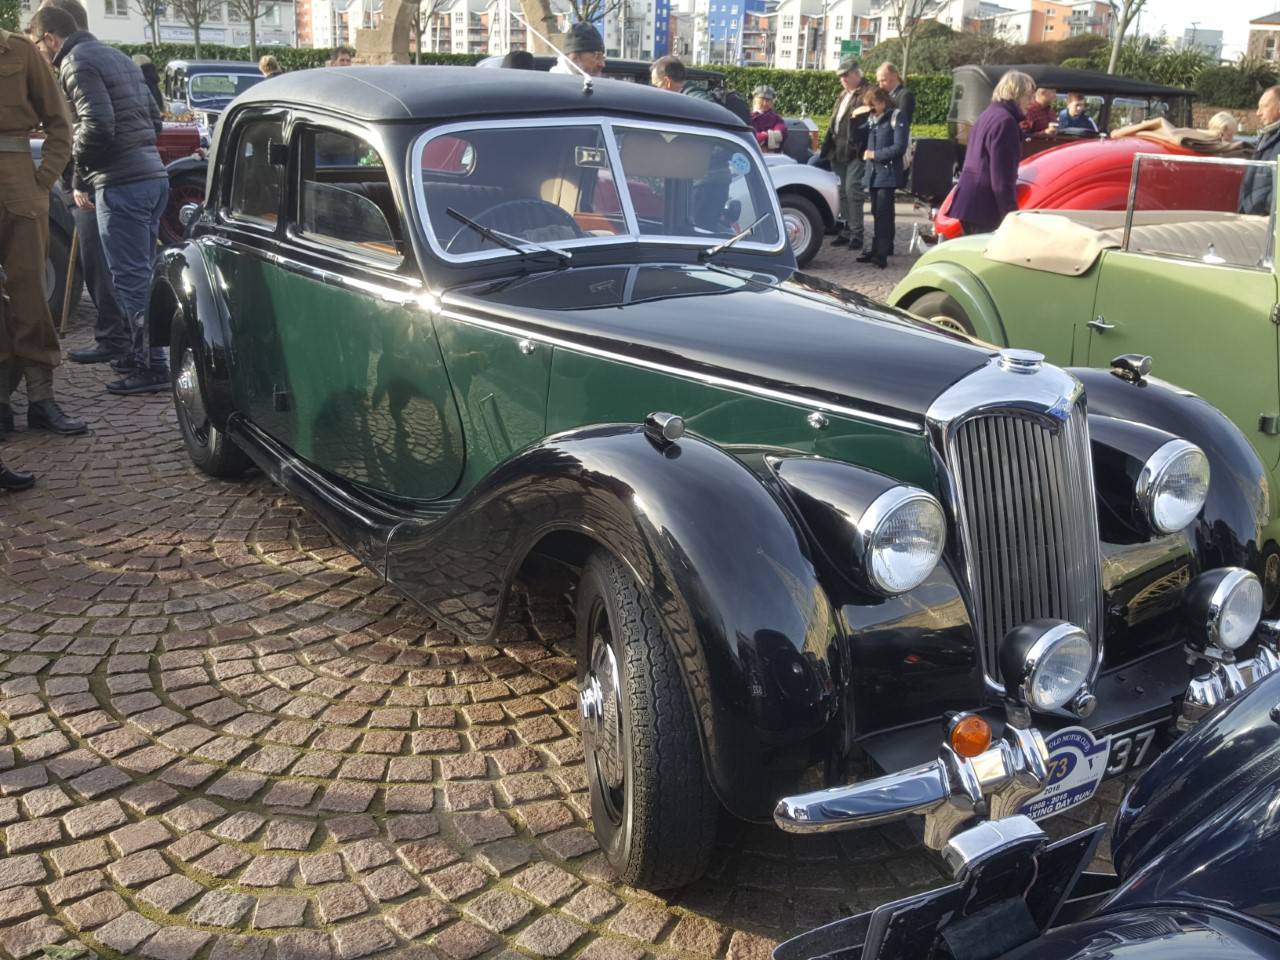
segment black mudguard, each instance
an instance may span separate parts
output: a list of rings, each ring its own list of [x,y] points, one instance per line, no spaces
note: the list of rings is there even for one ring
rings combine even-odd
[[[640,427],[612,424],[559,434],[518,454],[492,472],[449,513],[437,521],[405,520],[388,537],[386,567],[388,579],[444,620],[476,639],[490,639],[499,627],[511,582],[523,560],[545,538],[561,535],[586,537],[617,555],[651,596],[678,657],[701,730],[706,767],[719,798],[734,814],[751,819],[767,818],[779,796],[793,787],[812,758],[807,746],[830,722],[837,704],[829,663],[837,642],[837,617],[822,586],[807,545],[784,506],[749,468],[711,443],[690,435],[667,447],[652,442]],[[471,589],[459,598],[459,583]]]
[[[167,164],[165,168],[170,180],[193,173],[203,179],[207,177],[208,169],[208,159],[195,156],[188,156],[176,159]]]
[[[170,345],[171,323],[175,309],[181,309],[184,322],[192,337],[196,361],[200,367],[205,406],[211,423],[219,429],[225,429],[233,407],[229,358],[230,340],[230,321],[221,299],[215,296],[207,262],[194,241],[163,250],[154,270],[148,307],[148,324],[152,345],[159,346]]]

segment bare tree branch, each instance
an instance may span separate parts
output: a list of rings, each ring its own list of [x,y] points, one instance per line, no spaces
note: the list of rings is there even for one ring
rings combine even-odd
[[[1110,5],[1115,22],[1113,44],[1107,72],[1112,74],[1116,70],[1124,36],[1132,22],[1145,4],[1145,0],[1122,0],[1118,5],[1114,0],[1110,0]]]
[[[200,30],[203,25],[211,20],[213,15],[221,7],[222,0],[172,0],[172,5],[176,13],[193,30],[194,52],[195,57],[199,58],[201,54]]]
[[[902,43],[902,63],[897,66],[904,80],[908,72],[911,46],[915,34],[924,21],[922,16],[931,4],[932,0],[888,0],[887,6],[896,19],[898,32]]]
[[[269,15],[275,7],[275,3],[270,0],[227,0],[228,10],[249,24],[249,55],[251,60],[257,59],[257,46],[256,29],[258,20]]]
[[[132,0],[132,5],[136,13],[142,16],[151,31],[151,43],[153,47],[159,45],[159,31],[158,22],[161,8],[166,6],[166,0]]]

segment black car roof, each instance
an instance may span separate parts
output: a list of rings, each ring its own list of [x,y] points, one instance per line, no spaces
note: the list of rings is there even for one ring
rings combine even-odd
[[[595,79],[590,93],[585,93],[582,77],[533,71],[442,66],[351,66],[294,71],[272,79],[270,84],[258,84],[238,96],[236,105],[252,103],[289,103],[318,107],[368,121],[429,120],[491,116],[532,115],[555,113],[621,113],[668,120],[741,127],[743,123],[721,106],[693,97],[680,95],[627,81]]]
[[[1038,86],[1054,88],[1062,92],[1077,92],[1087,94],[1107,94],[1137,97],[1194,97],[1194,91],[1151,83],[1121,76],[1092,71],[1075,70],[1054,65],[1032,64],[1028,65],[967,65],[953,69],[954,80],[961,81],[967,77],[980,76],[992,90],[1001,77],[1008,71],[1019,71],[1028,74]]]

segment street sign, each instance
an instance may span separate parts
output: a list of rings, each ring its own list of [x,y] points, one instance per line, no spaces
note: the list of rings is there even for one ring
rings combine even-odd
[[[863,42],[860,40],[850,40],[846,39],[841,41],[841,49],[840,54],[842,59],[850,57],[860,57],[863,52]]]

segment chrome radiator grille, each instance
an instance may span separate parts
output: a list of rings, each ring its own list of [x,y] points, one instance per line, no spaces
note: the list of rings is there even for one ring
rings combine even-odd
[[[1046,420],[1006,414],[982,414],[963,421],[952,431],[947,456],[959,497],[959,518],[979,642],[988,676],[999,681],[998,644],[1010,629],[1030,619],[1045,617],[1069,621],[1085,629],[1097,650],[1100,640],[1101,597],[1099,536],[1087,421],[1083,404],[1076,404],[1055,432]]]

